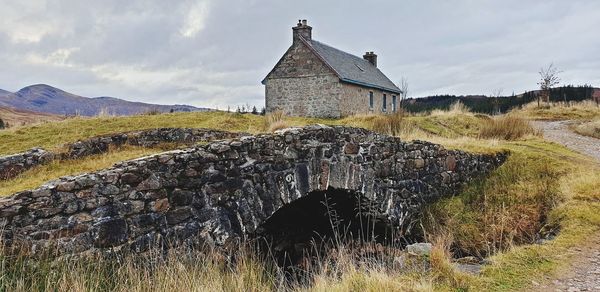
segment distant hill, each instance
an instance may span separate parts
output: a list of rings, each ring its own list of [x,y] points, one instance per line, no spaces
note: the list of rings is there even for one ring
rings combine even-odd
[[[204,111],[208,108],[199,108],[187,105],[160,105],[128,101],[112,97],[100,97],[90,98],[76,95],[48,85],[39,84],[26,87],[14,93],[8,92],[4,90],[0,90],[0,106],[11,107],[16,109],[61,115],[71,115],[94,116],[101,113],[120,116],[138,114],[151,111],[166,112],[172,111],[177,112]]]
[[[63,116],[45,113],[36,112],[25,110],[21,110],[13,108],[0,106],[0,118],[11,127],[35,123],[55,121],[60,121],[66,118]]]

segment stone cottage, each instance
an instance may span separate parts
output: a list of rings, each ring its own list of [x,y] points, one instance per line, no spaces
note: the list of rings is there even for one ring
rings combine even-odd
[[[377,68],[377,55],[372,52],[365,53],[363,58],[350,54],[317,41],[312,38],[312,27],[308,25],[306,20],[301,20],[293,29],[293,43],[283,56],[262,82],[265,86],[266,112],[272,112],[278,110],[284,111],[287,115],[330,118],[336,118],[354,114],[375,113],[392,113],[398,109],[401,90]]]

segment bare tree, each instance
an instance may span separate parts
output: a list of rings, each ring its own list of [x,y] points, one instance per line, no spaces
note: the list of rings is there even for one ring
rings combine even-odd
[[[541,79],[538,85],[540,85],[541,92],[537,97],[538,107],[540,107],[540,99],[544,99],[544,102],[549,102],[550,98],[550,91],[552,88],[560,83],[560,79],[557,75],[562,72],[557,69],[552,62],[547,68],[541,68],[539,72]]]
[[[492,91],[491,96],[493,99],[493,106],[494,104],[493,114],[500,114],[499,102],[499,98],[502,96],[503,92],[503,88],[498,88],[493,90]]]
[[[401,94],[400,95],[400,108],[403,109],[405,100],[408,96],[409,88],[408,79],[404,77],[402,77],[400,83]]]

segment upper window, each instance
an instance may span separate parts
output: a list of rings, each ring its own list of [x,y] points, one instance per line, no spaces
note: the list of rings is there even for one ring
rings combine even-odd
[[[374,98],[372,90],[370,93],[369,91],[369,107],[372,108],[373,108],[374,104]]]
[[[393,112],[396,112],[397,108],[397,98],[394,94],[392,97],[392,108]]]
[[[383,94],[383,98],[382,111],[384,111],[385,112],[387,108],[387,98],[386,94]]]

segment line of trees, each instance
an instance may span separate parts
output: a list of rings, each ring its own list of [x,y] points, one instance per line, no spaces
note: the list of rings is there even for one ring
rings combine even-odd
[[[415,113],[422,112],[426,112],[438,109],[444,110],[449,109],[451,105],[457,102],[461,102],[475,112],[490,114],[497,114],[504,113],[514,108],[536,101],[539,107],[542,102],[565,102],[591,100],[594,98],[594,88],[590,85],[577,86],[569,85],[556,87],[560,82],[559,74],[562,73],[552,62],[549,66],[541,68],[539,72],[540,80],[538,83],[540,90],[529,91],[519,95],[515,95],[514,92],[509,96],[502,96],[502,89],[493,90],[490,96],[480,95],[463,96],[449,95],[438,95],[421,98],[406,98],[406,94],[402,95],[401,105],[404,110]],[[408,89],[408,83],[404,77],[400,83],[403,91]]]
[[[484,95],[472,96],[439,95],[416,99],[412,98],[405,100],[403,105],[406,110],[414,113],[431,111],[437,109],[447,109],[454,103],[460,101],[475,112],[490,114],[504,113],[514,108],[536,101],[562,102],[592,100],[594,89],[591,85],[578,86],[568,85],[554,88],[549,88],[544,92],[541,90],[529,91],[519,95],[501,96],[495,93],[490,96],[482,96]]]
[[[249,107],[251,106],[249,105],[243,105],[241,106],[237,106],[235,110],[236,113],[244,114],[248,113],[256,115],[265,115],[266,111],[265,107],[262,107],[260,111],[258,110],[256,106]],[[231,106],[227,106],[226,110],[224,111],[228,112],[232,112]],[[220,109],[216,108],[217,112]]]

